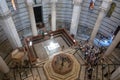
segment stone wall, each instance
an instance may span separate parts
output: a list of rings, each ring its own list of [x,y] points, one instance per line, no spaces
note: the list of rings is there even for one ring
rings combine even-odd
[[[71,28],[70,27],[72,16],[73,6],[72,2],[73,4],[72,0],[58,0],[57,4],[56,5],[56,13],[57,19],[56,17],[57,21],[57,28],[62,28],[63,27],[67,29]]]
[[[13,9],[11,2],[11,0],[6,0],[8,4],[8,6],[11,12],[14,23],[16,27],[18,33],[21,40],[22,42],[23,37],[29,35],[31,33],[31,29],[29,15],[27,7],[26,2],[25,0],[15,0],[16,8],[16,10]]]
[[[50,30],[49,17],[50,14],[51,16],[51,9],[50,2],[44,2],[43,0],[42,4],[43,10],[42,9],[43,13],[43,21],[45,25],[45,27],[48,29],[46,30]]]
[[[96,0],[94,9],[93,10],[89,10],[89,0],[83,0],[81,13],[79,23],[79,27],[85,27],[84,26],[89,28],[92,29],[93,29],[94,26],[97,19],[97,17],[99,14],[100,8],[99,7],[101,6],[102,0]],[[100,27],[99,32],[100,33],[107,37],[108,37],[112,36],[112,32],[114,32],[118,26],[119,24],[120,26],[120,1],[116,0],[114,0],[112,1],[116,3],[116,6],[114,11],[110,18],[109,18],[105,16],[102,22]],[[81,30],[78,30],[78,34],[79,34]],[[82,28],[78,28],[80,29]]]

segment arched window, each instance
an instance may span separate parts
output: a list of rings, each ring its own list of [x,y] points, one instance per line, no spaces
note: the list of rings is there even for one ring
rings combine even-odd
[[[116,6],[116,3],[112,2],[114,3],[111,3],[110,9],[108,11],[106,17],[110,18]]]

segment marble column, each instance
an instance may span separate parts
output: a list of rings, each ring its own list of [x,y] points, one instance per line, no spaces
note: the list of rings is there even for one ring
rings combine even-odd
[[[11,13],[7,5],[6,0],[0,0],[0,23],[3,28],[3,29],[5,32],[8,38],[8,39],[10,42],[13,48],[20,47],[22,47],[22,45],[19,37],[14,23],[12,17]]]
[[[7,73],[9,72],[9,68],[1,56],[0,57],[0,72]]]
[[[111,2],[113,1],[109,0],[103,0],[103,1],[100,8],[101,8],[100,12],[97,19],[95,24],[94,27],[94,28],[91,35],[89,42],[92,43],[94,42],[94,38],[95,38],[100,26],[105,15],[105,13],[109,7]]]
[[[79,22],[80,15],[81,7],[82,0],[73,0],[73,5],[74,3],[73,10],[72,17],[70,30],[70,34],[73,34],[75,37],[77,34],[77,30]]]
[[[56,4],[57,0],[51,0],[51,27],[52,29],[50,30],[55,31],[56,29]]]
[[[117,45],[120,41],[120,29],[119,31],[115,37],[113,41],[106,51],[104,55],[104,57],[110,55]]]
[[[36,25],[34,12],[33,9],[33,3],[34,5],[33,0],[27,0],[27,2],[29,13],[30,20],[31,24],[32,32],[33,36],[39,35],[38,34]]]

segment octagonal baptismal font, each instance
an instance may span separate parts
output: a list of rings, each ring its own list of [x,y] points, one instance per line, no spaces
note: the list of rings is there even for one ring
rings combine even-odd
[[[73,66],[73,61],[69,55],[62,53],[60,54],[59,54],[55,56],[54,57],[52,61],[52,67],[54,71],[55,72],[59,74],[63,75],[70,72],[72,70]]]
[[[80,64],[78,62],[72,54],[62,53],[56,55],[47,62],[45,63],[44,68],[45,72],[47,76],[48,80],[74,80],[78,78],[80,68]]]

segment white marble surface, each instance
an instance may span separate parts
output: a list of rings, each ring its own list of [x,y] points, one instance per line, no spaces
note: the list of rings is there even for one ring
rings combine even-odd
[[[4,73],[8,73],[9,72],[9,68],[5,62],[0,55],[0,71]]]

